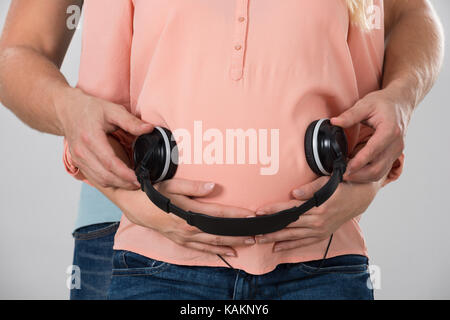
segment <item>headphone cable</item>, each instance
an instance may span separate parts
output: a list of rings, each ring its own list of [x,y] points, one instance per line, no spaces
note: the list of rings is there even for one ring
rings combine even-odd
[[[236,270],[235,268],[231,266],[231,264],[219,254],[216,255],[225,263],[225,264],[231,268],[231,269]]]
[[[327,245],[325,253],[317,270],[315,271],[319,271],[322,268],[327,256],[329,249],[330,248],[333,237],[333,235],[332,233],[329,239],[328,244],[329,245]]]
[[[316,271],[318,271],[322,268],[325,261],[330,248],[333,237],[333,234],[331,234],[323,257],[321,260],[320,264]],[[234,270],[236,270],[228,261],[219,254],[216,254],[227,266]]]

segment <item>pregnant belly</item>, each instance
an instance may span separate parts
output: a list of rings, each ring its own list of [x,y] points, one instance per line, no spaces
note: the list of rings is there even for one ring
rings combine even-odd
[[[253,93],[239,94],[239,90],[230,90],[227,94],[221,93],[214,94],[214,99],[196,95],[186,97],[182,100],[166,95],[147,95],[146,109],[142,109],[142,118],[148,122],[164,126],[170,129],[177,138],[180,157],[176,178],[215,182],[216,186],[214,193],[200,200],[247,208],[254,210],[266,204],[289,200],[293,189],[313,180],[315,176],[308,166],[304,155],[304,136],[306,129],[311,122],[318,119],[331,116],[336,107],[330,106],[329,99],[311,95],[306,99],[306,95],[298,90],[287,90],[290,94],[263,94],[259,91]]]
[[[235,117],[228,122],[224,123],[223,119],[215,117],[191,117],[188,122],[186,116],[182,123],[171,123],[170,127],[176,137],[179,150],[179,163],[177,172],[175,177],[193,180],[210,181],[216,183],[216,187],[213,193],[200,201],[213,202],[247,208],[253,211],[265,204],[292,199],[290,193],[293,189],[313,180],[315,176],[307,165],[304,153],[304,133],[310,121],[309,117],[296,119],[267,117],[263,119],[258,119],[248,116]]]

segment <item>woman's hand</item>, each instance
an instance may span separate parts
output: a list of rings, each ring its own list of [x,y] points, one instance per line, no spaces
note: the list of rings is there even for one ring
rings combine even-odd
[[[80,89],[70,89],[61,94],[57,109],[58,115],[63,126],[64,134],[69,147],[72,163],[86,175],[88,175],[91,182],[104,187],[115,187],[133,190],[139,188],[139,184],[133,171],[120,159],[116,156],[107,139],[107,134],[115,131],[120,128],[134,136],[138,136],[153,131],[153,126],[140,120],[129,112],[125,107],[85,94]]]
[[[230,256],[237,256],[236,251],[231,247],[256,244],[254,237],[236,237],[218,236],[205,233],[197,228],[188,225],[186,221],[172,214],[168,214],[157,207],[150,201],[145,193],[140,190],[129,190],[112,187],[103,187],[95,182],[88,173],[81,171],[90,183],[99,190],[121,209],[127,218],[133,223],[156,231],[180,245],[199,251]],[[155,184],[154,187],[161,193],[167,197],[176,205],[184,209],[213,216],[228,217],[254,217],[255,213],[247,209],[202,202],[193,198],[201,198],[207,196],[214,190],[215,184],[210,182],[195,181],[180,179],[171,179]],[[130,160],[123,146],[113,136],[108,136],[107,143],[116,157],[129,166]]]
[[[116,189],[116,196],[112,197],[114,202],[119,206],[130,221],[138,225],[152,229],[160,233],[169,239],[182,246],[204,252],[229,256],[238,256],[233,247],[242,246],[247,246],[255,244],[255,237],[242,237],[220,236],[205,233],[197,228],[187,224],[186,221],[172,214],[168,214],[159,209],[149,200],[144,192],[140,191],[131,191],[120,189]],[[209,195],[214,189],[214,183],[179,179],[171,179],[155,184],[156,189],[170,199],[176,205],[186,210],[202,213],[213,216],[224,217],[254,217],[255,213],[246,209],[210,203],[204,203],[194,199],[191,197],[200,198]]]
[[[273,233],[256,236],[257,243],[274,243],[273,251],[276,252],[314,244],[328,238],[347,221],[363,213],[368,207],[373,200],[382,183],[379,182],[360,184],[345,182],[340,184],[338,188],[331,198],[319,207],[315,207],[304,214],[296,221],[284,229]],[[315,192],[325,185],[330,177],[320,177],[314,181],[297,189],[292,192],[294,199],[288,202],[272,204],[262,207],[257,210],[257,215],[270,214],[299,205],[313,196]]]

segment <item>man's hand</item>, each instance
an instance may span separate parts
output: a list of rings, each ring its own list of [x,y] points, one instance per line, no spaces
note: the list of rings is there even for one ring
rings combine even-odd
[[[83,0],[42,0],[38,1],[12,0],[4,30],[0,39],[0,101],[29,126],[40,131],[66,137],[74,164],[100,185],[136,189],[139,185],[132,170],[127,167],[113,153],[107,141],[107,134],[120,128],[132,135],[138,135],[150,132],[152,127],[133,116],[122,106],[89,96],[80,90],[71,88],[59,70],[75,30],[67,27],[67,7],[72,6],[82,7]],[[111,74],[117,75],[107,85],[109,95],[104,98],[113,101],[129,101],[129,84],[127,65],[108,64],[115,70]],[[90,47],[90,51],[100,52],[113,51],[118,47],[123,55],[120,59],[115,56],[117,60],[128,60],[131,44],[122,37],[100,41],[104,45],[94,48]],[[102,73],[96,76],[96,81],[102,84]],[[98,70],[89,70],[89,74],[98,72]],[[110,88],[123,88],[119,90]]]
[[[397,0],[395,1],[384,1],[385,33],[386,46],[383,70],[382,90],[370,94],[361,100],[353,107],[339,116],[331,120],[332,124],[347,128],[361,122],[372,127],[376,131],[366,145],[349,163],[346,179],[359,182],[376,181],[390,170],[392,163],[401,153],[404,147],[404,139],[408,123],[414,109],[426,95],[436,80],[443,61],[444,38],[441,24],[429,0]]]
[[[387,174],[391,169],[393,163],[402,153],[405,145],[404,141],[408,124],[413,111],[413,105],[402,102],[407,100],[402,98],[401,93],[392,90],[384,89],[369,94],[339,116],[331,119],[332,124],[346,128],[362,123],[374,129],[375,131],[366,144],[350,161],[348,165],[345,177],[346,180],[357,182],[364,182],[377,181]]]
[[[296,222],[292,223],[284,229],[270,234],[260,235],[256,237],[257,242],[262,244],[267,243],[274,243],[273,250],[275,252],[287,250],[314,244],[329,238],[336,230],[346,222],[364,212],[373,200],[377,192],[380,187],[380,183],[353,184],[345,182],[340,184],[337,190],[329,200],[319,207],[310,210],[301,216]],[[267,205],[257,210],[256,215],[265,215],[270,214],[299,205],[313,196],[313,194],[325,185],[330,177],[320,177],[314,181],[295,190],[292,193],[295,199],[287,202]]]
[[[140,120],[129,112],[125,107],[84,94],[81,90],[69,88],[59,99],[56,108],[59,119],[62,124],[65,137],[68,143],[73,164],[89,177],[92,183],[105,187],[114,187],[134,190],[140,186],[133,171],[121,160],[117,157],[108,141],[107,134],[115,131],[120,128],[132,135],[137,136],[153,131],[153,126]]]
[[[204,252],[229,256],[236,256],[238,252],[232,247],[255,245],[255,237],[242,237],[218,236],[205,233],[197,228],[191,226],[184,220],[173,214],[168,214],[157,207],[150,201],[145,193],[140,190],[127,190],[119,188],[102,187],[95,182],[89,174],[80,170],[90,183],[99,190],[121,209],[125,216],[133,223],[143,227],[153,229],[169,239],[182,246]],[[208,196],[215,189],[215,184],[211,182],[194,181],[182,179],[169,179],[153,185],[157,190],[168,198],[176,205],[184,209],[213,216],[228,217],[254,217],[255,213],[247,209],[210,203],[201,202],[201,198]],[[129,160],[124,148],[115,138],[109,137],[108,143],[117,157],[129,165]]]

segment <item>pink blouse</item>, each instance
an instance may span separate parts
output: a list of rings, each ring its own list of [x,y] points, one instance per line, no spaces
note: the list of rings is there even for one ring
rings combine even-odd
[[[383,16],[373,18],[382,24],[365,33],[350,23],[345,1],[335,0],[188,0],[86,0],[81,65],[78,87],[89,94],[124,105],[133,113],[148,122],[190,135],[192,144],[183,150],[184,163],[180,163],[176,176],[180,178],[216,182],[220,191],[200,200],[242,207],[255,210],[265,204],[291,200],[290,191],[317,178],[306,163],[303,140],[306,128],[312,120],[339,115],[368,93],[379,89],[382,72],[384,49]],[[135,225],[123,216],[115,240],[115,249],[128,250],[155,259],[182,265],[226,266],[217,256],[182,247],[155,231]],[[253,274],[263,274],[271,271],[279,264],[321,259],[327,244],[327,240],[316,244],[278,253],[273,252],[273,243],[236,248],[239,257],[227,259],[232,266]],[[359,217],[347,222],[335,233],[328,257],[345,254],[367,254],[365,242],[358,223]],[[241,145],[230,145],[226,139],[228,130],[248,133],[243,157],[226,158],[225,153],[240,149]],[[351,149],[371,133],[356,127],[347,132]],[[84,178],[70,162],[70,154],[66,152],[64,160],[69,171],[80,179]],[[402,156],[388,178],[393,181],[401,172]],[[376,13],[383,15],[383,1],[375,0]],[[208,153],[208,147],[215,138],[216,154]],[[267,155],[273,153],[269,164]],[[252,145],[259,151],[252,153]]]

